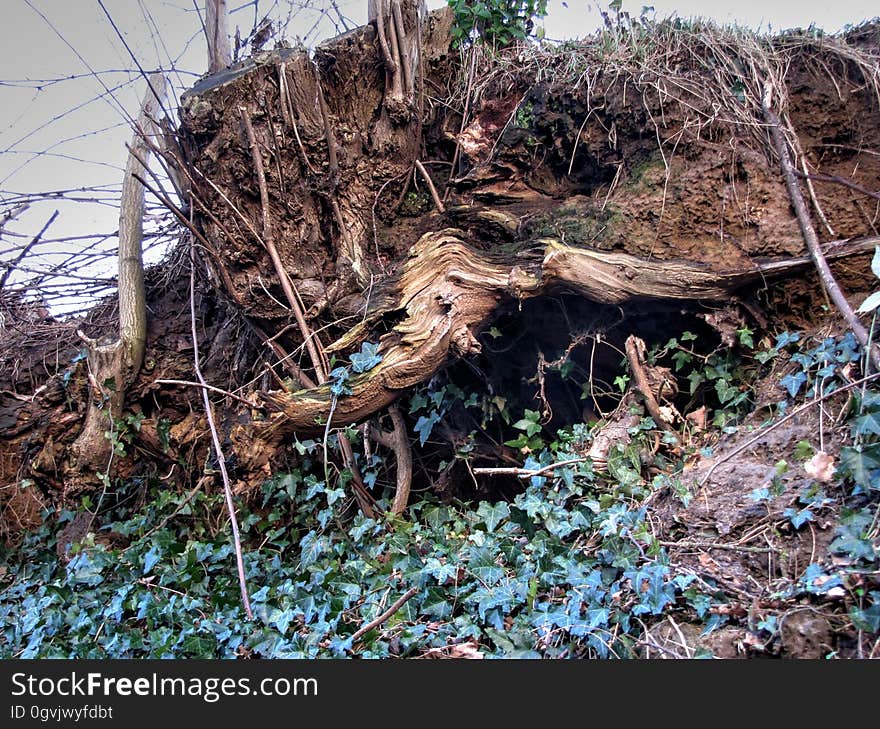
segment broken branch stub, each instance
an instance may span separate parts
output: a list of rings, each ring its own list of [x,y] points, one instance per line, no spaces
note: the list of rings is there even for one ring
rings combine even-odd
[[[112,446],[104,432],[113,432],[114,420],[120,416],[126,393],[139,372],[143,361],[147,336],[147,319],[142,246],[145,188],[142,182],[151,148],[150,138],[161,133],[156,123],[167,89],[167,81],[164,73],[153,73],[147,79],[147,87],[131,142],[122,185],[119,222],[118,265],[119,332],[116,341],[101,344],[80,333],[80,337],[88,345],[88,363],[92,397],[87,410],[82,430],[71,447],[65,491],[69,495],[91,484],[98,471],[107,469],[112,453]]]

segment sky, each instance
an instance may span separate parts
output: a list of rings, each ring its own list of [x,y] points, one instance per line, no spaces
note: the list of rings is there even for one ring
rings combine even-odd
[[[115,194],[122,176],[131,115],[135,115],[145,86],[136,67],[170,69],[176,91],[189,87],[205,70],[207,62],[200,21],[193,0],[0,0],[4,52],[0,58],[0,211],[12,194],[107,185],[108,191],[101,202],[93,204],[58,202],[34,205],[6,230],[33,237],[56,208],[61,212],[45,239],[113,232],[116,227]],[[651,5],[657,18],[673,15],[710,17],[722,23],[736,23],[764,31],[816,25],[832,33],[880,14],[876,0],[795,1],[791,0],[719,2],[707,0],[654,0]],[[299,36],[309,45],[365,22],[367,0],[229,0],[231,32],[246,37],[258,17],[269,13],[275,22],[288,21],[288,36]],[[583,0],[549,0],[544,26],[546,39],[561,40],[590,35],[601,23],[600,4]],[[0,240],[0,260],[10,259],[25,238],[5,235]],[[623,9],[637,16],[648,2],[623,0]],[[39,250],[47,261],[53,244],[48,243]],[[446,0],[427,0],[430,9],[443,6]],[[112,21],[126,42],[121,42]]]

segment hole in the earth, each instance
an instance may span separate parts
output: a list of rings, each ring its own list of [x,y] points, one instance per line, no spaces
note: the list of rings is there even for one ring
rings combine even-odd
[[[426,384],[406,406],[411,430],[428,432],[425,442],[415,448],[414,489],[432,489],[450,498],[499,500],[511,498],[522,490],[525,484],[514,476],[474,476],[473,467],[521,466],[529,449],[511,445],[524,431],[516,425],[530,416],[540,424],[540,435],[547,444],[557,437],[558,430],[580,423],[589,424],[613,413],[621,399],[629,371],[624,350],[626,338],[632,333],[645,341],[649,353],[689,330],[694,336],[686,344],[698,356],[705,356],[719,345],[719,334],[698,316],[701,310],[672,303],[645,302],[622,307],[600,305],[575,296],[557,296],[525,301],[519,309],[502,314],[481,333],[482,354],[453,364]],[[680,410],[695,403],[687,380],[679,378],[679,393],[671,402]]]

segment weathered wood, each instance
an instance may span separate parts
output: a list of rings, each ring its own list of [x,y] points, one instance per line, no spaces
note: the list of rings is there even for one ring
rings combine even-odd
[[[329,347],[337,351],[346,349],[369,336],[369,321],[392,312],[404,313],[401,321],[378,341],[382,361],[373,369],[346,382],[352,393],[339,398],[334,407],[329,385],[296,392],[263,392],[259,403],[270,415],[239,428],[232,436],[238,445],[240,458],[253,470],[287,436],[321,433],[332,413],[331,426],[344,426],[364,420],[390,404],[408,388],[428,379],[450,360],[480,352],[477,335],[493,316],[516,301],[561,291],[576,293],[599,303],[622,304],[638,299],[662,299],[724,301],[742,286],[811,266],[810,257],[757,263],[747,271],[714,271],[697,263],[678,261],[646,261],[630,255],[571,247],[554,240],[536,241],[536,247],[544,253],[531,263],[518,263],[474,251],[465,241],[463,232],[454,228],[424,235],[412,249],[391,294],[396,303],[370,313],[372,318]],[[841,241],[827,247],[827,256],[838,258],[872,249],[880,240],[874,237],[853,241]]]

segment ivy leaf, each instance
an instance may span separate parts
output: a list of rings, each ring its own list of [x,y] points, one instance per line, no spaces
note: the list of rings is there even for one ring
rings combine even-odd
[[[871,409],[852,419],[851,427],[854,436],[875,435],[880,435],[880,411]]]
[[[496,554],[492,549],[481,547],[475,547],[470,550],[469,568],[485,585],[489,586],[499,583],[504,576],[504,570],[495,561]]]
[[[352,394],[346,383],[350,376],[349,370],[344,367],[336,367],[328,374],[331,381],[330,389],[332,394],[338,397],[347,394]]]
[[[694,370],[686,377],[689,382],[689,390],[690,394],[694,394],[699,386],[701,384],[705,381],[705,377],[703,373],[696,370]]]
[[[382,361],[382,356],[377,354],[378,344],[367,342],[363,342],[360,352],[351,355],[350,360],[352,364],[352,369],[357,373],[362,373],[371,370]]]
[[[443,562],[439,559],[435,557],[429,557],[426,561],[423,570],[424,573],[434,578],[441,585],[449,579],[454,579],[458,572],[458,566],[449,562]]]
[[[519,430],[524,430],[529,438],[541,431],[542,427],[539,422],[540,416],[538,412],[526,409],[525,413],[525,417],[514,423],[513,427]]]
[[[854,624],[861,630],[873,633],[880,632],[880,591],[871,591],[870,595],[873,601],[869,607],[861,609],[851,608],[850,615]]]
[[[540,470],[543,464],[530,455],[526,459],[524,463],[524,470],[535,471]],[[533,487],[538,488],[542,487],[546,483],[547,479],[545,476],[531,476],[530,483]]]
[[[806,508],[800,510],[790,507],[784,510],[783,515],[788,517],[795,529],[799,529],[804,524],[814,519],[813,513],[810,509]]]
[[[851,477],[855,484],[865,490],[880,489],[880,450],[877,443],[869,446],[858,446],[841,448],[839,470],[843,475]]]
[[[82,584],[93,586],[100,584],[104,581],[103,566],[98,560],[91,558],[90,554],[86,551],[82,551],[73,558],[67,566],[69,579],[72,584]]]
[[[676,372],[681,371],[684,367],[692,361],[693,357],[690,353],[683,351],[677,351],[672,357]]]
[[[781,378],[780,382],[786,389],[791,397],[794,397],[806,381],[806,373],[802,371],[798,371],[798,372],[787,375]]]
[[[304,568],[315,563],[327,550],[329,545],[326,537],[318,535],[316,531],[312,530],[302,538],[300,543],[301,555],[301,563]]]
[[[527,581],[524,586],[520,581],[512,581],[506,578],[501,584],[488,588],[479,588],[468,600],[476,602],[480,619],[484,619],[488,610],[498,607],[509,613],[515,606],[523,603],[527,588]]]
[[[424,408],[428,405],[428,401],[423,393],[416,393],[412,398],[410,402],[409,413],[413,414],[419,410]]]
[[[143,574],[145,575],[149,573],[154,565],[159,561],[162,553],[162,549],[158,544],[154,544],[144,555],[144,561]]]
[[[476,513],[483,519],[489,532],[493,532],[499,523],[510,516],[510,510],[507,502],[502,502],[492,505],[487,502],[481,501]]]
[[[830,589],[843,585],[842,580],[838,574],[830,575],[817,563],[811,563],[806,569],[799,581],[803,588],[811,594],[820,595],[827,593]]]
[[[875,557],[875,550],[871,539],[868,534],[873,521],[873,515],[868,509],[855,512],[843,518],[835,533],[835,539],[831,542],[829,549],[832,553],[845,555],[854,561],[860,560],[873,561]]]
[[[445,620],[451,617],[453,608],[451,600],[443,588],[428,588],[427,595],[421,606],[421,613],[427,616],[432,617],[438,620]]]
[[[718,379],[715,384],[715,388],[721,404],[727,403],[739,394],[739,388],[731,384],[727,381],[723,379]]]
[[[634,615],[649,613],[656,615],[662,613],[664,607],[675,600],[675,584],[666,581],[668,569],[665,565],[653,564],[626,571],[623,576],[629,579],[636,594],[640,599],[639,604],[635,605],[632,611]]]
[[[269,587],[268,585],[264,585],[264,586],[252,594],[251,593],[250,600],[255,604],[264,602],[268,599]]]
[[[435,424],[440,421],[440,415],[435,409],[427,416],[420,416],[413,429],[419,436],[420,446],[424,446],[432,431]]]
[[[776,339],[776,343],[774,347],[777,351],[790,344],[798,342],[801,336],[799,332],[791,332],[785,331],[777,335]]]
[[[305,483],[307,487],[304,498],[306,502],[310,500],[316,495],[325,492],[326,488],[324,481],[320,481],[309,475]]]
[[[291,622],[295,616],[294,610],[282,610],[278,608],[271,608],[268,613],[266,622],[270,625],[274,625],[282,635],[285,635]]]

